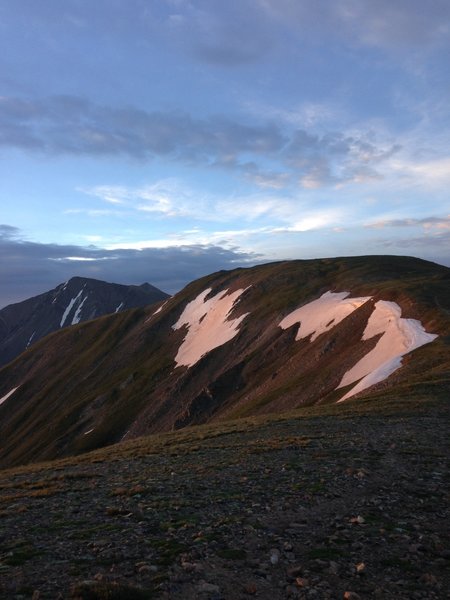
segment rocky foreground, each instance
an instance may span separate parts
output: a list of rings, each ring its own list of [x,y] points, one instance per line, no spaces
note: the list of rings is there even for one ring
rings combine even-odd
[[[142,598],[226,600],[254,598],[272,600],[288,598],[323,599],[444,599],[450,596],[449,407],[442,403],[404,413],[297,418],[236,422],[140,440],[73,459],[0,473],[0,597],[7,599],[138,599]]]

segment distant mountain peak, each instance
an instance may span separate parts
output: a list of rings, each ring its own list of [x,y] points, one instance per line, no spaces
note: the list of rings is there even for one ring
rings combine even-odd
[[[142,286],[115,284],[89,278],[75,276],[47,292],[19,303],[10,305],[0,310],[0,365],[5,364],[43,337],[59,329],[111,313],[116,313],[130,308],[141,307],[166,299],[168,295],[148,283]]]

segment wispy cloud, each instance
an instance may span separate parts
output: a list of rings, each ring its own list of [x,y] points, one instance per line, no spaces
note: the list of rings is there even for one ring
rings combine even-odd
[[[443,217],[436,217],[432,216],[419,219],[417,218],[403,218],[377,221],[367,225],[367,227],[375,229],[381,229],[391,227],[397,227],[401,228],[410,227],[423,227],[425,230],[434,232],[450,231],[450,215]]]
[[[432,160],[404,159],[393,160],[389,168],[399,176],[405,179],[407,178],[414,181],[419,185],[425,187],[439,187],[450,184],[450,156],[444,156]]]
[[[342,214],[336,209],[329,210],[301,211],[303,215],[291,213],[290,219],[284,217],[279,225],[244,226],[227,229],[215,230],[207,230],[200,228],[182,231],[161,238],[143,239],[132,241],[119,241],[105,245],[110,250],[116,250],[122,248],[140,250],[151,248],[188,247],[193,245],[202,246],[217,245],[228,249],[247,248],[251,241],[261,241],[269,248],[273,240],[284,235],[308,232],[307,231],[332,229],[335,225],[343,220]],[[263,205],[252,208],[262,214],[271,209],[270,205]],[[250,223],[254,223],[258,220],[254,218],[245,219]],[[242,211],[243,215],[248,215]]]
[[[143,185],[131,187],[120,186],[102,185],[78,189],[83,193],[109,203],[120,205],[123,210],[132,210],[144,213],[158,214],[165,217],[193,216],[205,220],[211,218],[206,206],[206,200],[203,193],[192,191],[188,185],[175,178],[167,178]]]

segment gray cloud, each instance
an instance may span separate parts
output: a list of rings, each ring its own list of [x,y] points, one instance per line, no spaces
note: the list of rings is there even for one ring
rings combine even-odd
[[[88,3],[77,0],[48,0],[44,3],[31,0],[17,0],[2,7],[2,20],[9,28],[19,22],[22,27],[25,14],[29,30],[43,40],[48,27],[69,36],[80,32],[87,36],[95,36],[95,40],[136,43],[145,48],[151,39],[160,48],[176,48],[218,68],[238,67],[264,59],[271,50],[290,42],[293,36],[302,43],[312,42],[316,45],[318,39],[336,40],[347,45],[381,48],[385,50],[400,49],[411,51],[449,45],[450,5],[448,0],[377,0],[314,0],[241,0],[237,2],[225,2],[221,0],[174,0],[163,2],[150,2],[143,0],[129,0],[125,2],[98,0]]]
[[[139,284],[147,281],[169,293],[176,292],[189,282],[202,276],[218,270],[247,266],[258,262],[258,255],[241,252],[237,249],[228,249],[218,246],[195,245],[160,249],[128,250],[107,250],[93,246],[85,247],[66,245],[36,243],[20,239],[20,232],[17,228],[7,225],[0,225],[0,254],[2,258],[0,265],[0,308],[46,291],[74,276],[84,276],[117,283],[132,284]]]
[[[292,136],[290,142],[283,150],[283,156],[286,163],[292,168],[297,170],[303,179],[303,184],[307,187],[318,187],[322,185],[365,181],[382,177],[375,168],[382,162],[400,150],[400,145],[392,144],[387,147],[381,147],[374,142],[369,134],[364,136],[346,135],[340,132],[330,132],[321,136],[297,129]]]
[[[447,44],[450,25],[450,6],[447,0],[432,0],[426,3],[421,0],[377,0],[343,0],[336,2],[329,0],[316,0],[314,3],[296,0],[259,0],[259,4],[267,16],[277,20],[280,26],[291,28],[308,37],[314,37],[319,33],[345,39],[346,43],[361,44],[385,49],[402,48],[413,48],[438,45],[443,43]]]
[[[219,116],[197,121],[185,113],[171,112],[148,112],[133,108],[115,109],[94,104],[85,99],[71,96],[57,96],[40,100],[1,97],[0,102],[0,144],[30,150],[39,150],[49,153],[104,155],[127,155],[134,158],[147,159],[153,156],[170,156],[187,161],[206,163],[223,160],[242,152],[260,154],[278,152],[285,142],[285,137],[275,125],[248,126]]]
[[[10,240],[21,237],[20,236],[21,232],[19,228],[5,224],[0,224],[0,240]]]
[[[40,100],[0,97],[0,146],[17,148],[49,154],[104,156],[127,156],[132,159],[147,160],[161,156],[193,165],[233,169],[263,187],[279,187],[289,180],[286,168],[309,188],[350,181],[362,181],[379,177],[376,166],[399,150],[399,145],[380,146],[370,135],[347,135],[341,132],[332,132],[319,136],[303,130],[295,130],[287,133],[274,123],[249,125],[220,116],[214,116],[204,119],[195,119],[185,113],[173,112],[149,112],[131,107],[119,109],[95,104],[83,98],[70,96],[55,96]],[[260,157],[278,162],[282,169],[265,172],[257,166]]]
[[[338,40],[346,45],[375,47],[389,52],[422,50],[448,44],[450,27],[450,5],[447,0],[431,0],[425,4],[422,0],[342,0],[338,2],[331,0],[242,0],[236,3],[224,2],[220,0],[192,0],[188,2],[172,2],[172,11],[165,24],[169,23],[169,31],[176,34],[176,43],[191,49],[200,60],[221,67],[238,67],[248,63],[262,60],[275,48],[282,45],[293,36],[303,43],[308,42],[316,44],[318,39]]]
[[[450,230],[432,234],[426,234],[418,236],[401,239],[386,239],[379,242],[380,246],[390,250],[394,249],[409,253],[412,251],[415,255],[432,261],[450,267]]]
[[[178,4],[181,9],[177,14],[175,31],[193,50],[194,54],[203,61],[222,67],[235,67],[259,60],[268,53],[275,40],[270,28],[271,23],[266,17],[264,11],[258,10],[252,0],[242,0],[237,3],[224,2],[215,0],[198,0],[193,3],[185,3],[183,7]]]
[[[421,227],[424,232],[421,234],[402,238],[394,237],[396,238],[381,239],[378,243],[382,248],[412,251],[416,255],[423,257],[443,265],[450,267],[450,215],[447,217],[427,217],[420,219],[409,218],[386,220],[375,223],[368,226],[375,229],[394,228],[416,228]]]
[[[421,226],[426,229],[441,230],[450,230],[450,216],[444,217],[439,217],[431,216],[420,219],[416,218],[408,218],[385,220],[378,221],[367,225],[367,227],[377,229],[388,227],[398,227],[402,228],[407,227],[416,227]]]

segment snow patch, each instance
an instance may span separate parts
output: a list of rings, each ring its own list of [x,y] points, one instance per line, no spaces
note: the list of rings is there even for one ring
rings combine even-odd
[[[34,331],[30,337],[27,343],[26,347],[27,349],[30,345],[36,333],[36,331]]]
[[[0,399],[0,405],[8,399],[20,386],[17,386],[11,390],[5,395],[1,398]]]
[[[368,340],[377,335],[382,334],[375,347],[348,371],[346,372],[337,388],[338,389],[360,380],[357,384],[338,401],[341,402],[361,391],[387,378],[401,366],[403,356],[415,349],[434,340],[438,335],[427,333],[419,320],[401,318],[401,309],[399,305],[393,302],[380,300],[376,303],[363,334],[362,340]]]
[[[60,327],[64,327],[63,326],[68,316],[74,305],[80,297],[82,293],[83,290],[80,290],[76,297],[71,299],[63,314],[60,324]]]
[[[162,311],[166,304],[167,304],[168,300],[166,301],[151,315],[154,316]]]
[[[235,319],[229,318],[231,312],[240,297],[248,288],[237,290],[227,295],[228,290],[222,291],[207,300],[204,299],[211,293],[211,288],[208,288],[187,305],[177,322],[171,327],[175,330],[187,325],[188,330],[175,358],[177,366],[186,366],[191,367],[207,353],[231,340],[238,332],[239,325],[249,313],[244,314]]]
[[[159,308],[148,317],[147,316],[146,320],[143,322],[146,323],[150,322],[153,317],[161,312],[168,302],[168,300],[166,300]]]
[[[73,325],[79,323],[81,319],[81,311],[84,304],[88,297],[86,295],[79,305],[73,317],[71,324]]]
[[[295,310],[285,317],[279,324],[281,328],[286,329],[297,323],[301,324],[296,336],[296,341],[305,338],[311,335],[311,341],[313,341],[323,333],[335,326],[355,310],[370,299],[369,297],[348,298],[350,292],[334,292],[328,291],[319,298]]]
[[[122,301],[116,308],[114,312],[116,313],[120,311],[124,305],[124,304]]]

